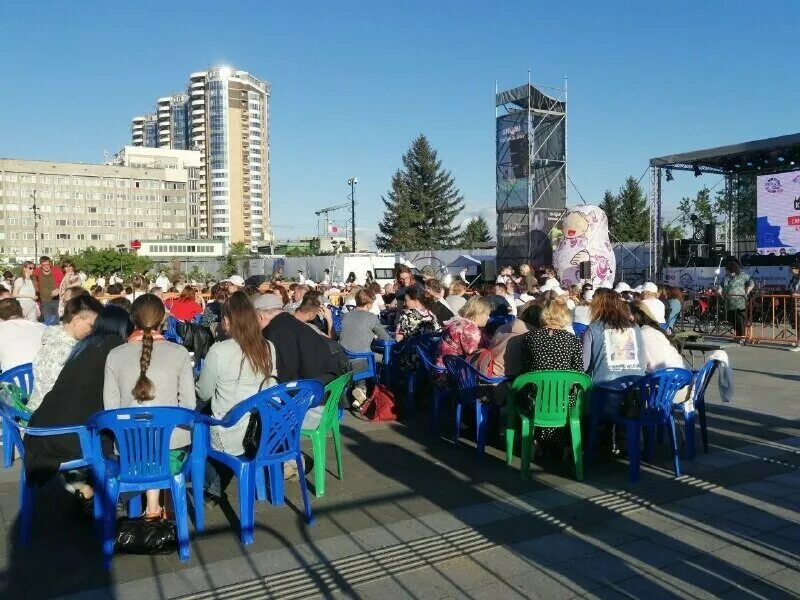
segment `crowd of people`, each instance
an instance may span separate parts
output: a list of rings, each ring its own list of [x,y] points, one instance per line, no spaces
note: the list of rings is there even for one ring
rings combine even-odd
[[[429,272],[419,275],[404,265],[397,269],[395,282],[382,287],[368,276],[361,285],[353,273],[344,284],[333,285],[327,272],[318,285],[303,277],[295,281],[234,277],[197,286],[185,281],[170,281],[164,272],[122,280],[118,275],[87,277],[66,260],[59,268],[44,256],[37,267],[26,261],[22,270],[0,300],[0,368],[4,371],[25,363],[33,363],[34,387],[25,407],[31,414],[30,425],[43,427],[82,424],[96,411],[131,406],[179,406],[197,409],[221,419],[238,402],[279,383],[311,378],[326,384],[345,372],[363,369],[362,359],[349,360],[347,353],[370,353],[376,340],[394,340],[398,344],[424,334],[439,332],[441,337],[431,361],[441,367],[446,356],[462,356],[486,375],[511,377],[535,370],[566,369],[586,372],[598,383],[684,365],[669,331],[683,305],[680,289],[648,282],[633,289],[621,282],[614,289],[585,286],[562,287],[553,268],[501,267],[497,280],[475,289],[462,280],[440,281]],[[77,442],[68,436],[25,439],[25,467],[31,481],[45,481],[54,476],[60,463],[78,455]],[[209,332],[211,344],[199,355],[165,337],[168,316]],[[210,443],[216,450],[238,456],[249,452],[244,445],[247,418],[229,428],[212,427]],[[205,486],[208,503],[220,503],[232,474],[221,464],[208,464]],[[74,473],[67,481],[81,510],[90,511],[93,486],[87,473]],[[176,430],[170,444],[177,464],[185,458],[189,440],[188,431]],[[159,519],[165,514],[159,491],[148,492],[144,518]],[[363,382],[353,387],[342,408],[357,408],[367,400],[369,390]],[[400,369],[417,369],[417,354],[399,352]],[[303,426],[311,429],[320,421],[322,406],[309,411]],[[296,468],[286,463],[285,477],[296,477]],[[502,405],[506,394],[497,392],[492,399]],[[545,439],[560,440],[563,436],[545,432]],[[44,325],[55,314],[57,323]]]

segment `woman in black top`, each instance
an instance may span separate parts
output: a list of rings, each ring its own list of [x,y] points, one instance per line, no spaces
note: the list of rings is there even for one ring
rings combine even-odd
[[[55,427],[85,424],[91,415],[104,409],[103,392],[106,359],[111,350],[124,343],[133,329],[128,313],[118,306],[106,306],[98,316],[91,334],[76,345],[60,373],[53,387],[45,396],[41,404],[32,415],[29,423],[30,427]],[[81,456],[80,444],[75,434],[48,437],[26,436],[23,441],[24,449],[24,464],[28,480],[41,485],[57,473],[60,464]],[[87,483],[77,484],[76,496],[86,510],[91,510],[92,487]],[[86,481],[85,473],[76,476],[77,481]]]
[[[582,345],[574,334],[563,329],[571,323],[570,311],[564,302],[559,299],[551,299],[542,309],[540,319],[541,327],[529,331],[523,339],[521,365],[523,374],[534,371],[561,370],[584,371]],[[542,428],[536,427],[536,439],[550,443],[563,445],[565,438],[565,428]],[[570,407],[574,406],[575,396],[570,394]],[[532,407],[528,404],[526,411],[531,411]]]

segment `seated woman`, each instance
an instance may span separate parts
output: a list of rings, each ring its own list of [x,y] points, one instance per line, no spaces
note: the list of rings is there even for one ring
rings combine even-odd
[[[399,342],[422,335],[435,332],[440,330],[440,325],[436,317],[428,308],[429,298],[421,286],[408,286],[405,291],[404,306],[397,320],[395,339]],[[401,370],[408,372],[416,369],[418,365],[418,357],[415,351],[404,348],[398,353],[398,364]]]
[[[493,365],[493,375],[513,377],[524,372],[521,365],[522,345],[526,333],[540,326],[541,303],[532,301],[522,307],[518,318],[508,323],[501,325],[492,336],[489,347],[492,353]],[[506,398],[502,398],[503,403]]]
[[[131,317],[135,328],[127,343],[116,348],[109,353],[105,367],[103,402],[106,410],[124,407],[177,406],[194,409],[196,405],[192,365],[188,351],[182,346],[166,341],[159,332],[159,328],[164,319],[165,309],[161,300],[151,294],[145,294],[136,299],[132,305]],[[160,503],[160,490],[148,490],[146,494],[147,504],[144,517],[150,519],[161,519],[165,513]],[[171,450],[176,453],[190,444],[189,431],[175,428],[170,443]]]
[[[631,303],[630,308],[634,321],[640,328],[643,341],[645,361],[645,369],[647,373],[666,368],[685,368],[685,362],[679,352],[671,342],[667,334],[660,326],[655,317],[650,310],[648,305],[641,301]]]
[[[491,303],[482,297],[476,296],[471,299],[458,311],[458,315],[447,321],[442,330],[442,337],[437,349],[436,366],[444,367],[444,356],[456,356],[467,357],[480,349],[488,347],[488,340],[483,331],[488,321],[492,308]]]
[[[128,313],[118,306],[106,306],[101,311],[96,320],[91,334],[77,343],[63,367],[55,383],[29,421],[30,427],[55,427],[85,424],[89,417],[104,408],[103,393],[105,365],[108,354],[126,341],[133,328]],[[76,435],[62,435],[58,436],[24,436],[24,464],[28,481],[43,484],[58,472],[59,464],[81,457],[81,449]],[[91,514],[93,490],[86,473],[74,472],[68,478],[76,488],[74,493],[82,510]]]
[[[32,363],[33,367],[34,385],[26,406],[32,413],[38,408],[47,394],[53,387],[64,365],[78,341],[89,335],[97,317],[103,308],[99,301],[87,295],[81,295],[66,301],[60,324],[48,328],[42,335],[42,347],[37,353]]]
[[[669,329],[673,329],[680,316],[682,310],[683,300],[683,294],[679,286],[665,286],[664,291],[666,310],[666,324]]]
[[[205,359],[204,365],[195,387],[199,401],[210,401],[211,416],[221,420],[228,411],[242,401],[265,389],[275,385],[277,376],[274,345],[262,337],[255,308],[245,293],[237,290],[222,306],[222,324],[229,337],[225,340],[212,345]],[[248,414],[230,428],[211,426],[210,443],[215,450],[236,456],[246,454],[242,443],[249,421]],[[210,501],[218,503],[233,475],[229,469],[221,464],[209,460],[206,466],[206,476],[205,491]]]
[[[540,319],[540,327],[533,329],[524,336],[522,343],[521,371],[525,373],[535,371],[562,370],[583,371],[583,353],[581,344],[575,336],[564,329],[571,321],[571,314],[565,302],[556,298],[547,301],[541,310]],[[563,446],[566,439],[565,428],[536,428],[537,440]],[[576,395],[570,394],[570,407],[574,406]],[[528,402],[524,409],[529,413],[533,408]],[[518,403],[523,399],[518,397]]]
[[[171,300],[167,300],[165,304],[171,316],[181,321],[191,321],[198,315],[203,314],[203,308],[196,300],[197,291],[191,286],[187,285],[181,292],[178,298]]]

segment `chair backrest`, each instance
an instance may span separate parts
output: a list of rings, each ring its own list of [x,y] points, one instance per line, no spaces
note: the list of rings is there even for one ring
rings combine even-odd
[[[578,339],[582,340],[583,336],[588,329],[588,325],[581,323],[577,323],[573,322],[572,326],[575,334]]]
[[[167,315],[166,327],[164,331],[164,337],[169,340],[176,341],[180,339],[180,337],[177,331],[177,326],[181,321],[171,315]]]
[[[175,428],[180,426],[188,428],[193,425],[197,417],[195,412],[184,408],[155,406],[151,407],[130,407],[98,412],[90,417],[87,424],[94,438],[94,460],[97,465],[102,459],[102,445],[99,439],[100,432],[109,432],[114,438],[120,464],[119,477],[121,482],[133,482],[162,481],[170,476],[170,463],[169,459],[170,439]]]
[[[0,382],[10,383],[15,385],[23,391],[25,398],[29,397],[33,387],[34,380],[32,367],[32,363],[27,363],[8,370],[0,374]]]
[[[715,359],[711,359],[704,364],[697,372],[694,377],[694,380],[692,394],[693,403],[696,405],[703,402],[705,398],[705,393],[713,375],[721,362]]]
[[[333,322],[332,325],[333,330],[338,336],[341,332],[342,326],[342,310],[339,308],[329,304],[329,308],[331,312]]]
[[[426,370],[430,373],[442,373],[446,372],[446,368],[442,367],[438,367],[429,356],[428,352],[421,346],[417,345],[415,349],[420,359]]]
[[[352,377],[352,373],[347,373],[338,377],[326,385],[324,389],[324,408],[320,423],[320,427],[326,428],[333,424],[333,422],[338,420],[338,411],[341,399],[344,392]]]
[[[456,356],[445,356],[443,360],[447,371],[451,376],[462,395],[466,393],[477,395],[479,380],[479,372],[470,365],[467,361],[460,357]]]
[[[535,399],[534,420],[535,426],[552,427],[561,427],[567,424],[569,409],[569,397],[572,390],[576,392],[576,414],[580,415],[582,411],[583,395],[591,386],[591,378],[586,374],[581,372],[565,370],[551,370],[526,373],[516,377],[511,387],[512,394],[516,394],[526,386],[532,384],[535,388]],[[514,401],[513,395],[509,401]]]
[[[398,353],[404,351],[414,352],[415,347],[421,347],[427,352],[432,355],[436,348],[436,347],[441,339],[441,332],[431,332],[410,337],[405,339],[401,342],[397,343],[393,348],[393,352]]]
[[[648,419],[664,419],[672,409],[673,400],[678,390],[686,386],[692,381],[693,375],[690,371],[682,368],[666,368],[651,373],[640,378],[634,386],[639,390],[641,413],[641,418]]]

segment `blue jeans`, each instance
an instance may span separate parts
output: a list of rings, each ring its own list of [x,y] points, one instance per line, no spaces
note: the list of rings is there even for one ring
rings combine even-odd
[[[206,494],[218,500],[224,496],[226,489],[233,477],[233,471],[223,464],[213,459],[208,459],[206,463],[205,474],[204,490]],[[244,458],[243,454],[240,458]]]

